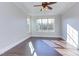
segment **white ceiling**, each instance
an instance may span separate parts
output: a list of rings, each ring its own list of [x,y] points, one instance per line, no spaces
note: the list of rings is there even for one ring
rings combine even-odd
[[[17,2],[15,3],[14,4],[27,14],[27,13],[32,16],[36,16],[47,15],[58,15],[63,13],[72,7],[73,7],[74,4],[75,6],[75,2],[57,2],[57,3],[53,5],[49,5],[54,8],[51,10],[44,11],[40,11],[41,7],[34,7],[34,5],[38,5],[42,3],[40,2]]]

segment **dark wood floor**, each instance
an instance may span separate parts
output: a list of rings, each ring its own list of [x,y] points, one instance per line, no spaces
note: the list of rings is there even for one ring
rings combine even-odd
[[[44,42],[43,41],[43,40],[47,40],[58,39],[56,38],[36,38],[32,37],[28,39],[20,44],[13,48],[1,55],[2,56],[63,56],[61,54],[54,49],[54,47],[51,47]]]

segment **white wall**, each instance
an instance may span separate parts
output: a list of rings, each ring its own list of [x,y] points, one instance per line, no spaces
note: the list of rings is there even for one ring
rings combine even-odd
[[[73,45],[73,46],[78,47],[79,43],[78,41],[79,41],[79,3],[76,3],[77,4],[72,7],[72,8],[69,9],[69,10],[67,10],[67,12],[66,12],[62,15],[62,36],[65,40],[70,40],[68,41],[70,44]],[[68,35],[68,33],[70,33],[71,38],[68,37],[67,35]],[[69,30],[69,28],[71,29]],[[68,26],[68,25],[70,25]],[[70,27],[69,26],[70,26]]]
[[[39,37],[61,37],[61,25],[60,27],[61,23],[60,16],[59,15],[57,16],[39,16],[33,17],[35,16],[31,17],[31,22],[32,26],[31,24],[32,28],[31,27],[32,34],[31,32],[32,36]],[[36,31],[36,27],[34,22],[36,21],[33,21],[39,19],[40,18],[54,18],[55,20],[55,31],[53,32],[38,32]]]
[[[0,53],[2,53],[10,48],[18,43],[23,40],[27,37],[29,37],[29,31],[27,30],[29,30],[27,26],[26,17],[23,12],[14,5],[11,3],[7,3],[3,2],[5,3],[1,2],[0,5]]]

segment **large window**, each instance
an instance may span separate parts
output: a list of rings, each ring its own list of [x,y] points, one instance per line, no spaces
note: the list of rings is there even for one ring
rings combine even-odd
[[[54,19],[37,19],[36,22],[38,32],[39,31],[54,31]]]

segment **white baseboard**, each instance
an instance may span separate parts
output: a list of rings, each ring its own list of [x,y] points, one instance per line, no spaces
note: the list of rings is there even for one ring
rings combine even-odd
[[[30,35],[33,37],[56,37],[61,38],[61,36],[57,35],[56,36],[50,35],[51,36],[45,35],[47,36],[43,35]]]
[[[26,40],[31,37],[29,36],[28,36],[23,39],[17,42],[6,47],[2,49],[0,49],[0,55],[6,52],[17,45]]]
[[[62,36],[60,37],[64,40],[65,40],[67,39]]]

